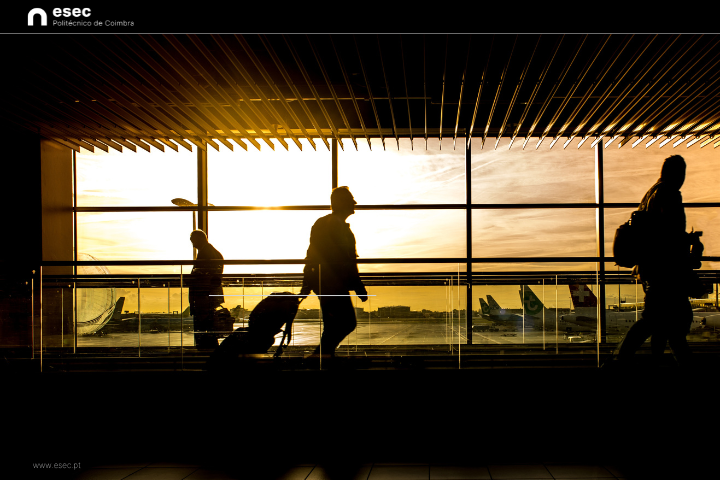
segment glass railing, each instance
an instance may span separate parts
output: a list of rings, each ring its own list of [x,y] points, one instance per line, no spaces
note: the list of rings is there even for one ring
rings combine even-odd
[[[350,292],[357,325],[338,345],[331,363],[326,362],[329,351],[312,357],[324,329],[319,297],[313,293],[302,300],[290,328],[291,337],[278,356],[282,332],[273,335],[263,350],[235,347],[234,365],[240,357],[246,366],[272,365],[276,368],[328,368],[332,362],[359,368],[382,368],[407,365],[459,368],[529,365],[563,356],[563,362],[599,366],[643,313],[643,287],[627,272],[605,272],[603,281],[597,272],[570,271],[562,272],[473,272],[470,314],[467,308],[467,275],[458,264],[444,272],[361,273],[369,294],[366,303]],[[105,368],[190,370],[207,368],[207,360],[224,342],[247,338],[251,315],[261,301],[273,293],[298,296],[302,283],[302,274],[222,274],[223,311],[215,312],[212,323],[198,329],[196,317],[189,309],[189,287],[193,280],[190,265],[173,265],[181,274],[110,274],[114,266],[93,262],[93,271],[75,275],[58,270],[58,265],[44,267],[36,274],[38,286],[30,291],[31,355],[43,369],[79,370]],[[701,274],[714,287],[706,299],[693,299],[693,322],[687,340],[695,344],[717,343],[720,330],[717,272],[707,270]],[[125,271],[132,270],[131,262],[121,262]]]

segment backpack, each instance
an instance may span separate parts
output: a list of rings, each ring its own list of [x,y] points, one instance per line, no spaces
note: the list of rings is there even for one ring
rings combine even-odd
[[[647,248],[649,237],[649,213],[646,211],[636,211],[631,214],[630,220],[619,226],[616,231],[613,243],[613,253],[616,264],[622,267],[631,268],[643,262],[646,258],[648,254]]]

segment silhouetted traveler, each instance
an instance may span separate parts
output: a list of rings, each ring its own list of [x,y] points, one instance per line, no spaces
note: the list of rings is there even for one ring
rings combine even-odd
[[[354,291],[364,303],[367,299],[367,292],[359,276],[357,264],[356,241],[348,223],[344,221],[353,213],[356,202],[347,187],[334,188],[331,194],[332,213],[317,220],[311,229],[310,242],[305,262],[303,286],[300,295],[307,295],[312,291],[318,294],[323,318],[323,329],[320,346],[314,352],[334,356],[335,350],[345,337],[355,329],[357,324],[353,303],[348,291]]]
[[[688,297],[687,282],[694,268],[699,268],[699,257],[693,259],[690,254],[691,246],[700,244],[696,235],[686,233],[686,220],[680,189],[685,180],[686,164],[682,156],[674,155],[664,160],[660,178],[645,194],[638,210],[647,211],[648,230],[645,259],[633,270],[641,281],[645,295],[645,305],[641,319],[632,326],[619,347],[617,358],[620,365],[626,365],[633,359],[633,355],[648,337],[652,336],[651,347],[654,360],[659,363],[668,341],[678,364],[685,365],[689,361],[690,351],[686,338],[692,322],[692,310]]]
[[[197,348],[217,348],[218,344],[217,340],[220,335],[213,333],[206,333],[214,331],[214,321],[215,311],[224,301],[221,275],[225,266],[220,262],[209,262],[213,260],[223,260],[221,253],[210,244],[205,233],[201,230],[195,230],[191,233],[190,240],[198,251],[196,260],[207,262],[194,265],[189,282],[189,294],[190,312],[193,316],[195,336],[195,344]]]

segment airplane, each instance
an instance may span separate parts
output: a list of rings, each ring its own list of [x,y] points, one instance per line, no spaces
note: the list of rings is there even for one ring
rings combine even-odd
[[[574,325],[573,330],[597,331],[597,298],[588,286],[583,284],[571,284],[569,287],[574,309],[571,313],[561,317],[561,321]],[[606,310],[606,328],[608,333],[625,334],[640,317],[640,310],[615,312]],[[708,324],[707,319],[694,314],[691,326],[691,330],[701,329]],[[717,315],[717,319],[711,317],[711,323],[716,323],[720,328],[720,315]]]
[[[508,309],[503,309],[491,295],[487,295],[487,304],[483,298],[479,298],[481,309],[481,317],[494,323],[501,326],[510,326],[518,328],[535,329],[543,329],[543,311],[545,311],[545,330],[554,330],[555,311],[546,308],[542,302],[528,286],[524,286],[519,289],[520,299],[524,306],[524,314],[513,313]]]

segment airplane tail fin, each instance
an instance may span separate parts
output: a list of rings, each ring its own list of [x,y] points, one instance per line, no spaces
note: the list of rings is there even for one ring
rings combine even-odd
[[[591,307],[597,307],[597,298],[587,285],[581,284],[571,284],[569,287],[574,308]]]
[[[494,309],[501,310],[501,308],[499,305],[491,295],[487,295],[487,298],[490,309]]]
[[[484,314],[490,314],[490,308],[489,306],[481,296],[479,299],[481,307],[481,312]]]
[[[526,314],[531,316],[540,314],[543,310],[544,306],[542,302],[528,286],[524,286],[519,289],[519,294],[524,307],[524,310]]]
[[[119,297],[116,302],[114,311],[112,316],[112,320],[120,320],[123,306],[124,305],[125,297]]]

